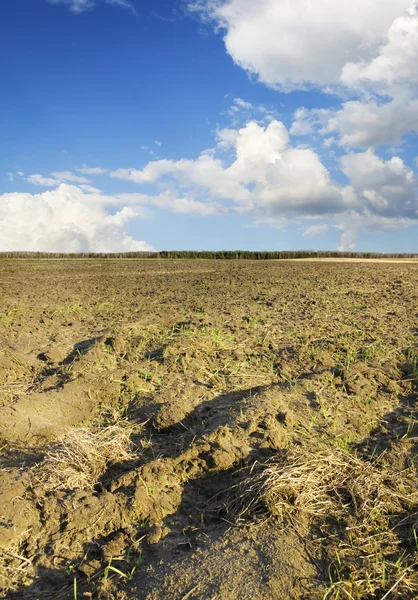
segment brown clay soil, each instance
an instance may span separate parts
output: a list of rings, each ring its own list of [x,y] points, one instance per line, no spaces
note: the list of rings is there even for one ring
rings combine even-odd
[[[11,259],[0,261],[0,597],[12,600],[106,598],[124,600],[245,600],[418,598],[417,396],[418,382],[418,267],[417,263],[163,260],[94,260],[60,261]]]

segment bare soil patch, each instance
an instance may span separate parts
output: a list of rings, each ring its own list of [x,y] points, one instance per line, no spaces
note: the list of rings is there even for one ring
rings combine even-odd
[[[0,527],[0,597],[15,600],[94,598],[128,600],[342,599],[418,598],[418,477],[416,463],[418,448],[417,401],[418,377],[418,264],[408,261],[236,261],[136,260],[28,261],[0,260]]]

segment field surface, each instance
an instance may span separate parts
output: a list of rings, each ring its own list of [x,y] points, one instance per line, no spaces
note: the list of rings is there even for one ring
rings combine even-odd
[[[144,260],[19,260],[0,260],[0,597],[12,600],[63,599],[169,600],[418,599],[418,432],[416,403],[418,386],[418,264],[388,262]]]

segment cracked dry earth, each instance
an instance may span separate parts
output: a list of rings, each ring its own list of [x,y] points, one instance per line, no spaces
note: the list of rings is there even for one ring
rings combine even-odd
[[[8,260],[0,261],[0,468],[0,597],[17,600],[103,598],[126,600],[240,600],[354,598],[418,598],[418,505],[417,488],[418,264],[328,262],[163,260]],[[291,473],[284,492],[257,487],[257,478],[273,471],[281,476]],[[378,484],[366,494],[360,478],[364,468]],[[311,476],[317,465],[325,465],[319,483]],[[306,484],[297,480],[302,465],[308,465]],[[322,489],[322,480],[340,482]],[[320,500],[305,500],[307,490]]]

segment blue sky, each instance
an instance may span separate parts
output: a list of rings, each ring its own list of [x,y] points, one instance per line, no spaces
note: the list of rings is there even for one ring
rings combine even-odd
[[[270,0],[4,0],[0,27],[2,93],[0,102],[0,250],[101,251],[153,249],[345,249],[418,252],[418,92],[418,7],[409,0],[383,0],[366,3],[360,0],[333,7],[327,0],[282,2]]]

